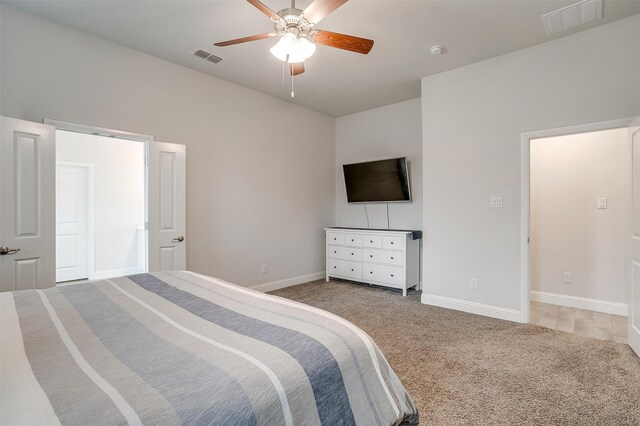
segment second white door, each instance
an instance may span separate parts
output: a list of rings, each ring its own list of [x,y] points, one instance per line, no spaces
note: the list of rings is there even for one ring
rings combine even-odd
[[[89,237],[89,214],[91,169],[89,165],[58,162],[56,168],[56,282],[60,282],[90,278],[89,260],[90,256]]]
[[[151,142],[149,146],[149,188],[148,192],[149,212],[149,251],[148,255],[150,272],[169,270],[186,270],[186,217],[185,213],[186,193],[186,145],[158,142]]]

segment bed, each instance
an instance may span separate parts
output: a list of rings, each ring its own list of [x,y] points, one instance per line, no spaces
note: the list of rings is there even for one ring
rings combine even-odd
[[[27,290],[0,294],[0,425],[88,424],[291,425],[418,425],[418,412],[410,397],[371,338],[350,322],[325,311],[285,299],[268,295],[195,273],[181,271],[136,275],[114,279],[59,286],[44,290]]]

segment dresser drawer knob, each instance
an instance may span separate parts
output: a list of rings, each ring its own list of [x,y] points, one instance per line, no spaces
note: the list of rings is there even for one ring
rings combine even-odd
[[[352,273],[354,270],[352,267],[351,269]]]
[[[394,277],[394,274],[391,274],[391,277]]]
[[[351,239],[352,243],[354,240],[355,239]]]
[[[373,255],[370,255],[370,258],[373,258]]]
[[[370,240],[370,243],[373,243],[373,240]]]
[[[392,260],[395,258],[392,256],[391,259]]]
[[[373,274],[373,271],[370,271],[370,274]]]
[[[338,267],[334,266],[334,270],[335,269]]]
[[[351,253],[352,257],[354,254],[355,253]]]
[[[391,245],[395,244],[393,243],[395,242],[391,242]]]
[[[334,254],[336,254],[338,252],[334,250]]]

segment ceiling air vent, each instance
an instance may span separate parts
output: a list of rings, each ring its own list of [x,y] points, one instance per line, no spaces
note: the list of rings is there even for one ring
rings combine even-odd
[[[223,60],[223,58],[217,56],[207,51],[203,50],[198,50],[194,52],[194,55],[198,57],[209,61],[217,64]]]
[[[584,0],[574,4],[546,14],[541,17],[547,35],[559,32],[600,19],[603,15],[603,0]]]

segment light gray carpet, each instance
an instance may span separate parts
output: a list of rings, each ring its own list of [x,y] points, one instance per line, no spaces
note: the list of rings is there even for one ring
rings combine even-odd
[[[338,314],[359,326],[374,339],[420,409],[421,424],[446,425],[640,425],[640,361],[627,345],[610,341],[598,340],[532,325],[524,325],[420,304],[417,292],[404,299],[399,293],[351,283],[318,281],[271,292],[276,295],[299,301]]]

